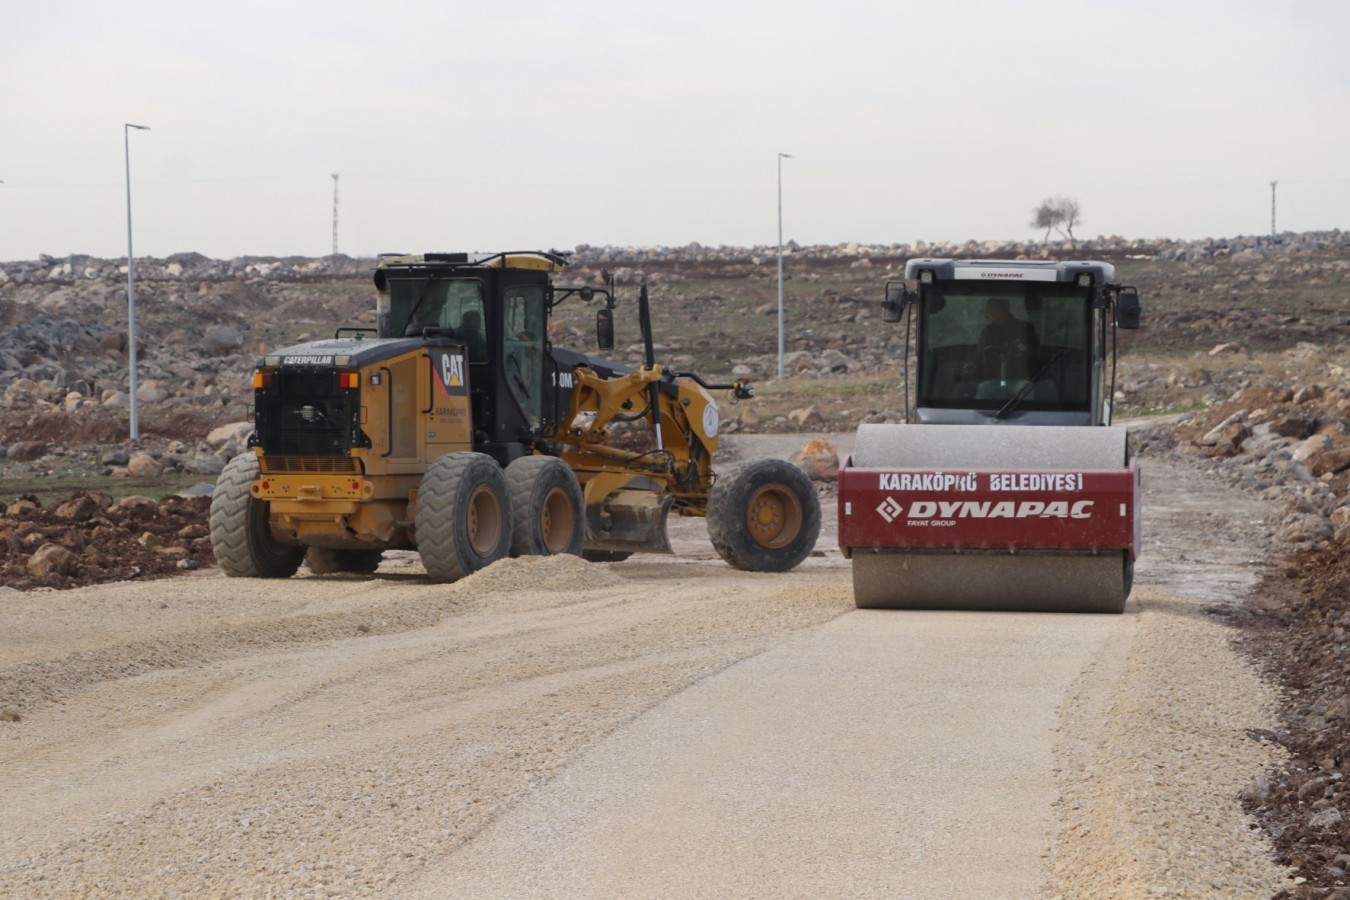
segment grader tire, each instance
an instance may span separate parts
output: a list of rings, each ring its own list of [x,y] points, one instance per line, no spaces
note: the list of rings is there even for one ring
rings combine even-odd
[[[423,477],[418,494],[415,518],[417,549],[429,577],[436,582],[452,582],[481,569],[509,554],[511,534],[510,503],[502,468],[490,457],[481,453],[462,452],[446,454],[433,460]]]
[[[514,460],[506,469],[506,479],[512,513],[511,556],[573,554],[581,554],[585,536],[583,496],[575,474],[561,459],[547,456],[529,456]]]
[[[783,572],[793,568],[809,555],[819,534],[821,514],[818,496],[808,477],[794,465],[778,459],[756,459],[743,465],[717,480],[710,495],[707,512],[707,524],[710,540],[723,559],[737,569],[765,572]]]
[[[269,526],[269,503],[252,497],[249,486],[258,478],[260,470],[256,455],[248,452],[231,459],[219,477],[210,504],[209,527],[213,553],[222,571],[229,577],[286,578],[295,574],[304,556],[304,548],[284,545],[272,538]]]
[[[374,549],[341,549],[310,547],[305,554],[304,563],[314,575],[321,575],[347,573],[370,574],[376,571],[382,559],[382,551]]]

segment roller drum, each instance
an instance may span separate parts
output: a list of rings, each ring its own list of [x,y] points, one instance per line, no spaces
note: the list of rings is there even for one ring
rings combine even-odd
[[[1129,565],[1123,552],[1095,555],[1045,552],[993,553],[856,549],[852,558],[855,604],[862,609],[932,609],[1001,611],[1123,613],[1129,586]]]
[[[1003,551],[914,549],[854,547],[852,557],[855,600],[859,608],[1122,613],[1131,584],[1132,568],[1128,552],[1093,553],[1049,550]],[[859,428],[852,466],[861,469],[941,470],[949,473],[980,469],[1011,470],[1113,470],[1129,465],[1125,429],[1100,427],[863,425]]]

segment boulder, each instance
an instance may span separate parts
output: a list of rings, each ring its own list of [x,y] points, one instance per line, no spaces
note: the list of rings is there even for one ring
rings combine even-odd
[[[228,461],[228,457],[220,454],[207,454],[203,453],[190,458],[182,468],[183,471],[200,475],[220,475]]]
[[[1198,445],[1206,447],[1212,447],[1216,453],[1224,455],[1235,455],[1245,440],[1251,436],[1251,431],[1246,424],[1243,413],[1239,412],[1226,419],[1198,440]]]
[[[788,415],[788,419],[799,429],[810,429],[823,427],[825,423],[824,419],[818,408],[813,406],[792,410]]]
[[[136,396],[139,403],[161,403],[169,396],[169,392],[163,384],[158,381],[152,380],[141,384],[137,387]]]
[[[100,458],[100,463],[105,466],[126,466],[130,458],[130,454],[128,450],[124,448],[115,448],[102,454]]]
[[[208,327],[204,334],[206,349],[213,354],[223,354],[235,352],[243,346],[243,336],[238,330],[230,326],[222,324],[216,324]]]
[[[21,441],[9,446],[7,453],[7,459],[20,462],[33,461],[41,458],[48,453],[49,445],[44,441]]]
[[[242,451],[249,435],[253,430],[253,422],[243,421],[219,426],[211,431],[206,438],[207,444],[215,450],[224,452],[227,456],[233,456]]]
[[[813,438],[803,447],[791,455],[789,461],[806,473],[812,480],[826,482],[837,481],[840,463],[836,448],[825,438]]]
[[[35,577],[66,576],[73,572],[77,563],[77,557],[68,549],[57,544],[48,543],[41,546],[28,560],[27,567],[29,573]]]
[[[127,465],[128,474],[134,477],[157,477],[164,473],[165,466],[148,453],[139,452],[131,455]]]
[[[1300,443],[1294,447],[1291,456],[1294,461],[1307,464],[1312,458],[1330,450],[1332,445],[1331,440],[1327,435],[1315,434]]]
[[[1325,387],[1320,384],[1311,384],[1300,388],[1296,391],[1292,399],[1295,404],[1300,404],[1321,399],[1325,394]]]
[[[84,521],[95,515],[98,511],[98,505],[91,496],[81,495],[72,498],[56,507],[53,513],[59,518],[75,521]]]
[[[1209,352],[1208,356],[1217,356],[1225,354],[1234,354],[1247,352],[1242,344],[1235,342],[1226,342],[1215,345]]]
[[[857,369],[859,365],[857,361],[837,350],[825,350],[821,355],[819,364],[821,369],[833,373],[842,373]]]
[[[1312,435],[1317,428],[1318,421],[1315,416],[1292,414],[1269,423],[1271,430],[1278,435],[1301,441]]]
[[[152,498],[141,495],[132,495],[124,498],[112,507],[112,511],[125,514],[129,513],[141,516],[148,516],[152,517],[158,513],[158,504]]]
[[[1332,449],[1312,455],[1308,461],[1310,471],[1315,477],[1342,472],[1350,468],[1350,446]]]

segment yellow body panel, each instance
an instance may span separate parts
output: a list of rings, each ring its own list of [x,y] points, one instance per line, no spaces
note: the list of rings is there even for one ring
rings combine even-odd
[[[250,487],[253,496],[270,502],[270,521],[274,534],[283,542],[339,548],[412,546],[412,502],[429,462],[445,453],[472,450],[468,365],[463,348],[451,346],[423,348],[361,368],[360,422],[372,446],[352,449],[350,457],[266,457],[259,451],[263,475]],[[350,466],[351,472],[330,471]]]

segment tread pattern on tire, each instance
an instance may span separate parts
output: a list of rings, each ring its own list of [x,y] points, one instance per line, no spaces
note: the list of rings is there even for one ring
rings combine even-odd
[[[492,457],[477,452],[455,452],[438,457],[432,461],[422,479],[415,512],[417,549],[428,575],[433,581],[452,582],[474,572],[507,555],[510,545],[510,502],[502,469]],[[489,484],[496,493],[503,517],[502,532],[494,553],[488,558],[479,557],[468,543],[465,506],[476,484]]]
[[[555,457],[538,455],[515,459],[506,469],[506,481],[510,499],[512,523],[511,552],[512,557],[527,555],[549,555],[535,529],[539,506],[552,486],[562,486],[567,492],[573,508],[574,532],[569,547],[561,552],[576,555],[581,554],[585,538],[585,518],[583,495],[574,473],[563,461]],[[541,483],[554,483],[541,490],[536,490]]]
[[[266,532],[266,516],[260,502],[250,495],[250,488],[260,471],[255,453],[247,452],[232,459],[219,476],[210,504],[209,529],[213,553],[220,568],[229,577],[289,578],[297,570],[304,555],[304,548],[277,545]]]
[[[819,534],[821,519],[819,498],[808,477],[795,465],[779,459],[763,458],[749,461],[721,475],[715,483],[708,502],[707,525],[710,540],[721,557],[734,568],[748,571],[781,572],[794,568],[809,555]],[[746,506],[757,487],[776,482],[791,490],[801,502],[803,519],[798,537],[787,546],[779,549],[763,548],[749,535],[745,522]]]

